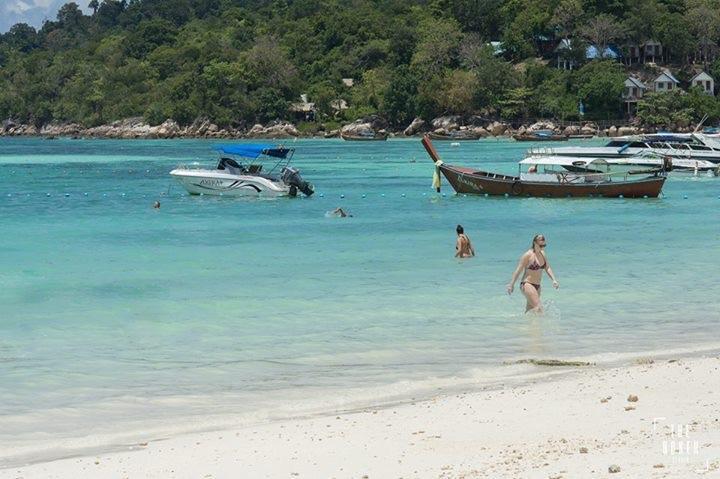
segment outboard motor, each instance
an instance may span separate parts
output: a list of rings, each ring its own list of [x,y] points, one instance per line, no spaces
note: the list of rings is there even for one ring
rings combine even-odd
[[[286,167],[282,169],[281,176],[281,180],[286,184],[290,186],[290,196],[296,196],[298,190],[307,196],[313,195],[314,191],[313,185],[303,180],[298,170],[292,167]]]

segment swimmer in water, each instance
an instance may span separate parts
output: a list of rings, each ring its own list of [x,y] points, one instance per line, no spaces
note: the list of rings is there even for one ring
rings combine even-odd
[[[542,271],[544,270],[553,282],[553,287],[558,290],[559,284],[549,264],[544,250],[547,244],[545,237],[539,233],[533,238],[531,248],[522,255],[507,287],[508,294],[512,294],[515,283],[522,272],[522,279],[520,283],[520,289],[526,298],[527,302],[526,307],[526,312],[542,313],[542,305],[540,301]]]
[[[354,215],[346,213],[343,209],[339,207],[328,214],[331,216],[338,217],[340,218],[351,217]]]
[[[153,205],[153,208],[156,209],[160,209],[161,205],[159,201],[156,200]]]
[[[468,236],[464,233],[464,229],[461,225],[457,225],[456,230],[457,234],[456,249],[455,257],[466,258],[475,256],[475,252],[471,242]]]

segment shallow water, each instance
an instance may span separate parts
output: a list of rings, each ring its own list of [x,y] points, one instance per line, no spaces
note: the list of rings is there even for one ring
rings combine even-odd
[[[255,200],[188,196],[166,173],[180,162],[213,162],[212,142],[8,139],[0,139],[0,378],[0,443],[8,445],[104,432],[130,424],[225,413],[273,414],[294,400],[338,398],[380,400],[382,395],[412,390],[412,381],[430,378],[451,382],[516,357],[575,357],[703,345],[715,341],[720,309],[718,258],[720,254],[720,178],[671,176],[660,199],[516,199],[454,196],[447,182],[441,195],[431,190],[432,167],[418,139],[363,143],[322,140],[296,141],[295,164],[319,192],[311,198]],[[542,295],[548,311],[542,318],[525,318],[522,294],[509,297],[504,290],[517,260],[538,231],[547,235],[549,258],[562,286],[555,292],[546,277]],[[513,173],[527,145],[503,139],[436,145],[445,161]],[[478,253],[473,260],[454,260],[455,227],[462,222]],[[341,205],[353,218],[329,218],[325,213]],[[163,203],[159,211],[151,207],[157,198]]]

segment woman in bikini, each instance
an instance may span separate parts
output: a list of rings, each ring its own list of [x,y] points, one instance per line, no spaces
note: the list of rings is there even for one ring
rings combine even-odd
[[[557,289],[559,285],[549,264],[544,249],[547,244],[544,235],[538,234],[533,238],[531,249],[526,252],[522,255],[509,283],[507,286],[508,295],[513,293],[515,283],[520,275],[523,274],[523,278],[520,283],[520,289],[527,301],[526,312],[542,313],[542,306],[540,299],[542,271],[545,271],[553,282],[553,287]]]
[[[464,229],[461,225],[457,225],[456,229],[457,235],[456,248],[456,252],[455,257],[464,258],[473,257],[475,256],[475,252],[471,242],[468,236],[464,233]]]

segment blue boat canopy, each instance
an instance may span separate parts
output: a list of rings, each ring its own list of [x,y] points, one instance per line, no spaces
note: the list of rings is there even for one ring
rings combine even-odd
[[[267,144],[246,144],[242,145],[219,145],[215,147],[216,150],[227,154],[242,156],[246,158],[257,159],[260,155],[265,155],[278,158],[286,158],[291,151],[289,148],[280,148]]]

